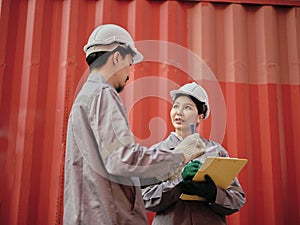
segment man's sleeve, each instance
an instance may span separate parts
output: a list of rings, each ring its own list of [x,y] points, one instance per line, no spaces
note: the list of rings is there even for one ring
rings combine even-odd
[[[97,96],[92,104],[91,110],[89,115],[91,127],[97,143],[99,153],[101,156],[106,169],[111,174],[122,176],[155,177],[164,175],[169,176],[169,173],[175,168],[181,164],[183,160],[182,154],[173,154],[167,151],[162,151],[154,148],[150,150],[148,148],[135,144],[133,135],[130,130],[126,116],[125,110],[119,97],[113,90],[107,89],[103,89],[103,91]]]

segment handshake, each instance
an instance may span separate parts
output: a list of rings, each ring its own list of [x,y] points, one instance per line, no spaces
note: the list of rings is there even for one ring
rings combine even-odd
[[[182,153],[184,157],[184,162],[185,164],[194,159],[204,154],[205,152],[205,145],[201,139],[198,133],[194,133],[194,134],[188,136],[175,148],[174,152],[178,153]]]

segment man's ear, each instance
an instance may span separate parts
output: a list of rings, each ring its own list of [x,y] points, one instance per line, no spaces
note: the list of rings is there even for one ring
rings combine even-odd
[[[120,58],[120,54],[118,51],[116,52],[112,55],[113,57],[112,58],[113,62],[115,65],[118,64]]]

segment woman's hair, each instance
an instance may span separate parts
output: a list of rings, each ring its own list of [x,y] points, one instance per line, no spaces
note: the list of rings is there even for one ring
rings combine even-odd
[[[198,114],[199,115],[204,114],[204,118],[205,116],[207,111],[207,107],[205,103],[200,101],[194,97],[190,95],[186,94],[177,94],[174,100],[175,101],[178,97],[182,96],[186,96],[190,98],[191,98],[191,99],[195,104],[197,108]]]
[[[124,47],[119,45],[119,46],[112,51],[103,51],[91,53],[86,59],[86,61],[89,66],[90,70],[94,69],[95,68],[99,68],[103,66],[107,61],[110,56],[116,52],[119,52],[123,58],[127,55],[130,54],[133,56],[137,53],[133,52],[131,48],[124,48]]]

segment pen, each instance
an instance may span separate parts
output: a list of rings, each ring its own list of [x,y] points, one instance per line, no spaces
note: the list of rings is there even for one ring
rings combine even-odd
[[[190,126],[191,134],[194,134],[195,132],[195,127],[194,123],[190,123]],[[191,160],[192,163],[194,160]]]
[[[195,125],[192,123],[190,123],[190,126],[191,134],[194,134],[195,132]]]

